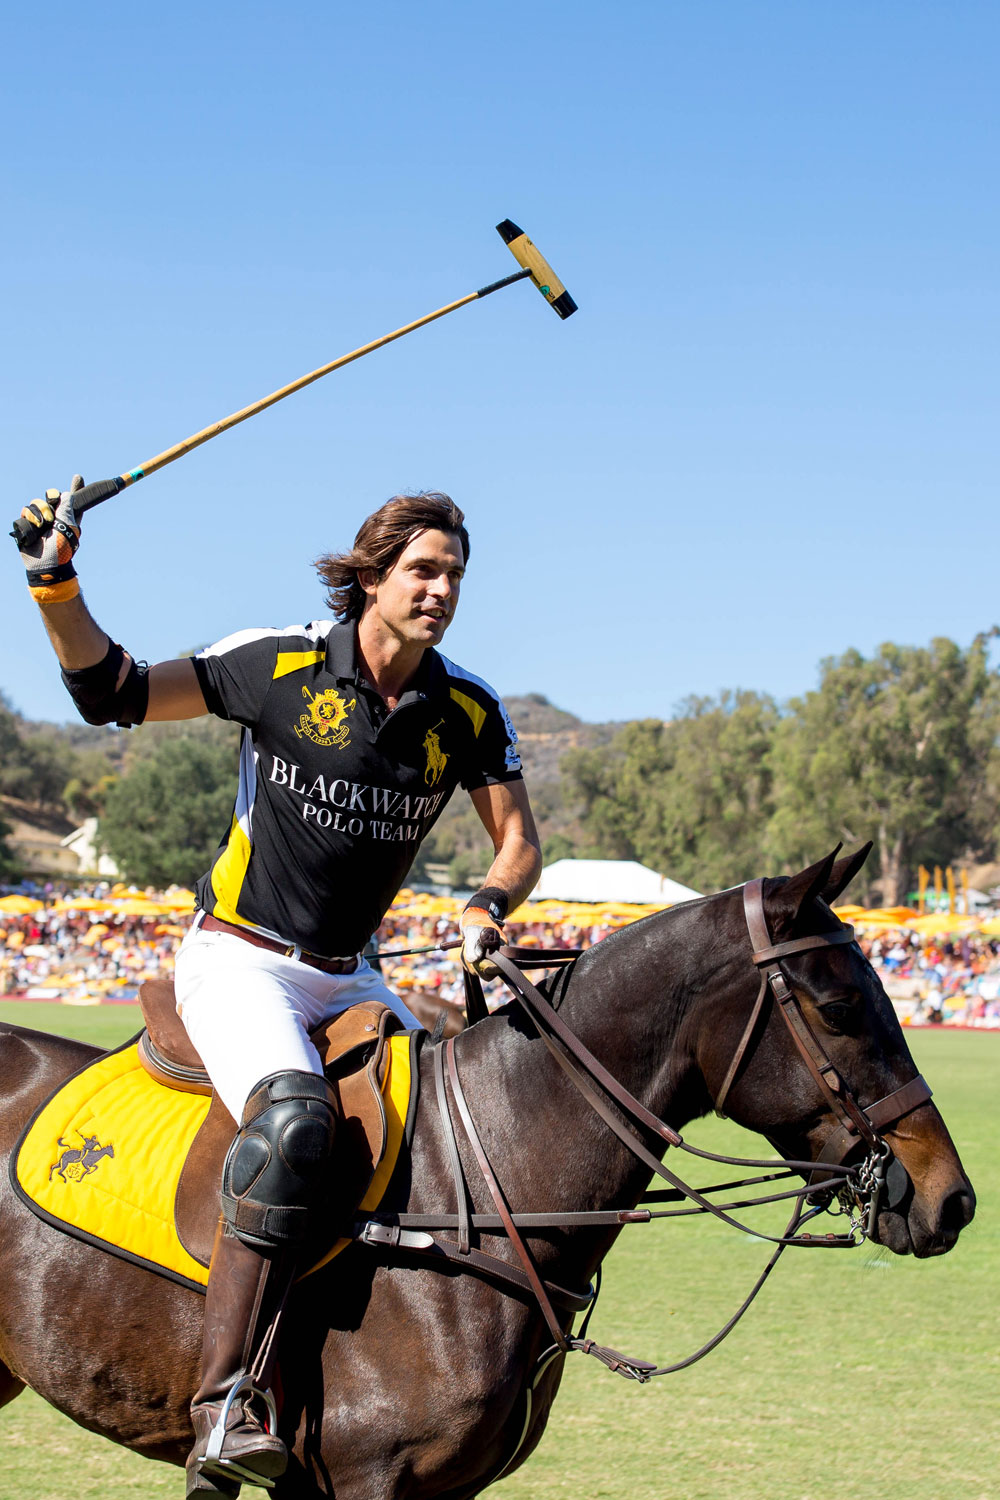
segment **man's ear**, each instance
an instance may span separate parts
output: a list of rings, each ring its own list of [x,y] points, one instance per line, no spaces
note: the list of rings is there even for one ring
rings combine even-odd
[[[829,880],[821,891],[822,899],[832,906],[862,867],[873,847],[873,842],[869,841],[854,854],[837,861],[833,865]]]
[[[371,568],[364,568],[358,570],[356,575],[360,586],[365,594],[370,597],[374,596],[378,580],[376,570]]]

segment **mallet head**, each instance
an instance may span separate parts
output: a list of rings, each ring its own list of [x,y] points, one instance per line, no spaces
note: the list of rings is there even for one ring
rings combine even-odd
[[[566,319],[577,310],[577,305],[534,244],[516,224],[507,219],[496,226],[498,231],[519,264],[529,272],[533,282],[562,319]]]

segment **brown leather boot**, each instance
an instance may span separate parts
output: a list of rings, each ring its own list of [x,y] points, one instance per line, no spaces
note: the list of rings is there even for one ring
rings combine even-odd
[[[241,1242],[220,1222],[214,1245],[206,1297],[203,1343],[202,1381],[190,1408],[196,1441],[187,1462],[187,1496],[218,1494],[235,1496],[242,1482],[270,1488],[287,1467],[288,1455],[283,1441],[277,1436],[274,1401],[266,1385],[270,1373],[266,1370],[250,1380],[251,1364],[258,1363],[258,1348],[288,1289],[294,1269],[293,1258],[287,1254],[267,1256]]]

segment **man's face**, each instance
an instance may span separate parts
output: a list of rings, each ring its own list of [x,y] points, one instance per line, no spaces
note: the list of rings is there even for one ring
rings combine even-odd
[[[439,530],[426,530],[412,539],[382,581],[361,583],[385,627],[400,640],[425,646],[434,646],[440,642],[455,612],[465,565],[460,540],[455,534]]]

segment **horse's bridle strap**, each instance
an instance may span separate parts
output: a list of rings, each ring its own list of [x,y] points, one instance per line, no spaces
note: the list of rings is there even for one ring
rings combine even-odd
[[[846,925],[842,930],[831,933],[819,934],[791,940],[765,948],[752,954],[751,961],[758,967],[776,962],[785,957],[794,955],[810,950],[854,942],[854,932],[852,927]]]
[[[763,879],[748,881],[744,888],[744,913],[754,952],[751,959],[762,972],[761,988],[750,1020],[729,1069],[715,1107],[720,1108],[752,1036],[768,989],[774,995],[782,1016],[807,1067],[841,1121],[840,1127],[827,1142],[819,1161],[841,1161],[861,1138],[874,1150],[880,1146],[879,1132],[930,1099],[932,1093],[921,1075],[864,1109],[853,1097],[802,1012],[781,968],[782,959],[814,949],[854,942],[854,932],[848,925],[831,932],[772,944],[763,905]]]
[[[919,1075],[914,1079],[873,1104],[865,1108],[864,1113],[876,1130],[895,1123],[931,1098],[932,1091],[923,1076]]]

